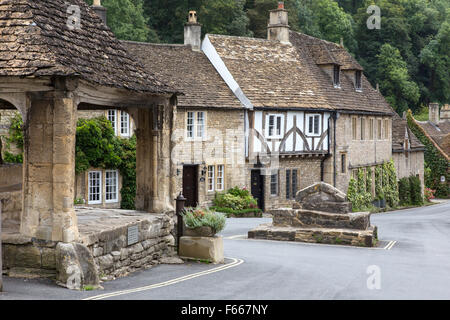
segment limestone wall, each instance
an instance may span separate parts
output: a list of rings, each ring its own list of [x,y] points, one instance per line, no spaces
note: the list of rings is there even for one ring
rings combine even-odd
[[[234,110],[178,109],[175,116],[174,131],[172,139],[173,147],[172,156],[177,174],[175,178],[175,192],[178,193],[182,190],[183,180],[183,165],[199,165],[198,188],[198,200],[201,205],[210,205],[217,190],[215,185],[214,191],[208,191],[208,180],[207,171],[202,177],[201,172],[205,167],[214,166],[221,165],[225,165],[224,180],[224,190],[237,186],[242,187],[246,185],[245,144],[244,117],[244,111],[240,110]],[[205,135],[205,139],[196,140],[190,141],[186,139],[186,123],[187,111],[204,111],[206,118]]]
[[[334,156],[336,157],[336,187],[340,190],[346,193],[348,188],[348,184],[354,169],[371,167],[389,161],[392,156],[392,121],[390,117],[373,116],[365,115],[340,114],[336,122],[336,154],[331,157],[326,160],[324,168],[324,182],[334,185],[333,173],[334,169]],[[356,128],[356,139],[353,138],[352,118],[356,118],[357,125]],[[361,118],[365,119],[364,132],[363,139],[361,139]],[[381,139],[378,138],[378,120],[382,121]],[[370,134],[370,119],[374,119],[373,135]],[[342,164],[342,158],[342,154],[346,155],[346,163]],[[333,147],[331,144],[329,152],[334,153]],[[384,120],[388,120],[388,126],[386,129]],[[346,168],[343,173],[342,169],[342,165]],[[385,136],[385,130],[387,130],[387,139]],[[331,128],[333,140],[333,129]]]
[[[413,175],[419,175],[422,187],[422,192],[424,187],[424,151],[419,151],[417,152],[409,152],[407,157],[404,152],[397,153],[399,152],[393,153],[393,158],[394,162],[397,172],[397,178],[399,179]]]
[[[23,173],[22,164],[6,164],[0,166],[0,188],[17,185],[22,184],[23,177]]]

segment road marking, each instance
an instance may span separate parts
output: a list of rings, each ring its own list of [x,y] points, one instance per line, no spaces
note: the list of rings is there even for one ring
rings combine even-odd
[[[234,261],[226,265],[204,271],[181,277],[163,282],[155,284],[137,288],[132,289],[113,292],[95,296],[83,299],[84,300],[100,300],[118,296],[150,290],[158,288],[175,284],[202,276],[218,272],[223,271],[230,268],[236,267],[245,261],[241,259],[232,258],[228,258]]]
[[[383,249],[387,250],[391,250],[393,246],[398,242],[396,241],[392,241]]]

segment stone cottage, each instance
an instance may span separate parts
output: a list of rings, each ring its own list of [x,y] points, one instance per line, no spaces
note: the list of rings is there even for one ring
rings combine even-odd
[[[236,97],[217,72],[200,48],[201,40],[201,26],[197,21],[196,13],[192,10],[189,14],[189,19],[185,26],[185,44],[153,44],[124,41],[123,44],[132,54],[143,62],[146,68],[175,88],[185,94],[178,96],[177,104],[173,111],[172,120],[172,126],[171,155],[175,173],[172,177],[173,190],[182,191],[187,200],[186,206],[206,205],[210,204],[216,193],[235,186],[242,186],[246,185],[245,153],[244,149],[245,139],[244,115],[245,107]]]
[[[245,107],[244,117],[245,127],[249,129],[246,135],[245,150],[247,173],[247,183],[263,209],[268,209],[291,205],[294,201],[296,191],[321,181],[327,182],[346,193],[351,175],[359,168],[367,169],[391,160],[392,154],[392,110],[380,93],[372,87],[362,73],[363,69],[351,55],[340,45],[291,31],[288,22],[288,14],[281,1],[278,8],[271,11],[267,39],[245,38],[207,34],[202,44],[202,50],[230,88]]]

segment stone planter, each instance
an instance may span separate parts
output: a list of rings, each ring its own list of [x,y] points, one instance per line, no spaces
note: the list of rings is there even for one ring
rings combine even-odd
[[[211,227],[207,226],[201,226],[203,227],[192,228],[188,228],[186,227],[183,234],[184,236],[197,237],[213,237],[215,234],[215,232]]]
[[[224,256],[223,239],[221,236],[209,237],[203,237],[181,236],[180,241],[179,256],[182,258],[203,260],[207,260],[213,263],[224,263]]]

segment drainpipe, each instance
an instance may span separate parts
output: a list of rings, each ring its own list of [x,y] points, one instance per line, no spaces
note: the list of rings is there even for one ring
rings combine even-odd
[[[338,116],[337,112],[333,113],[333,154],[333,186],[336,187],[336,123]]]

